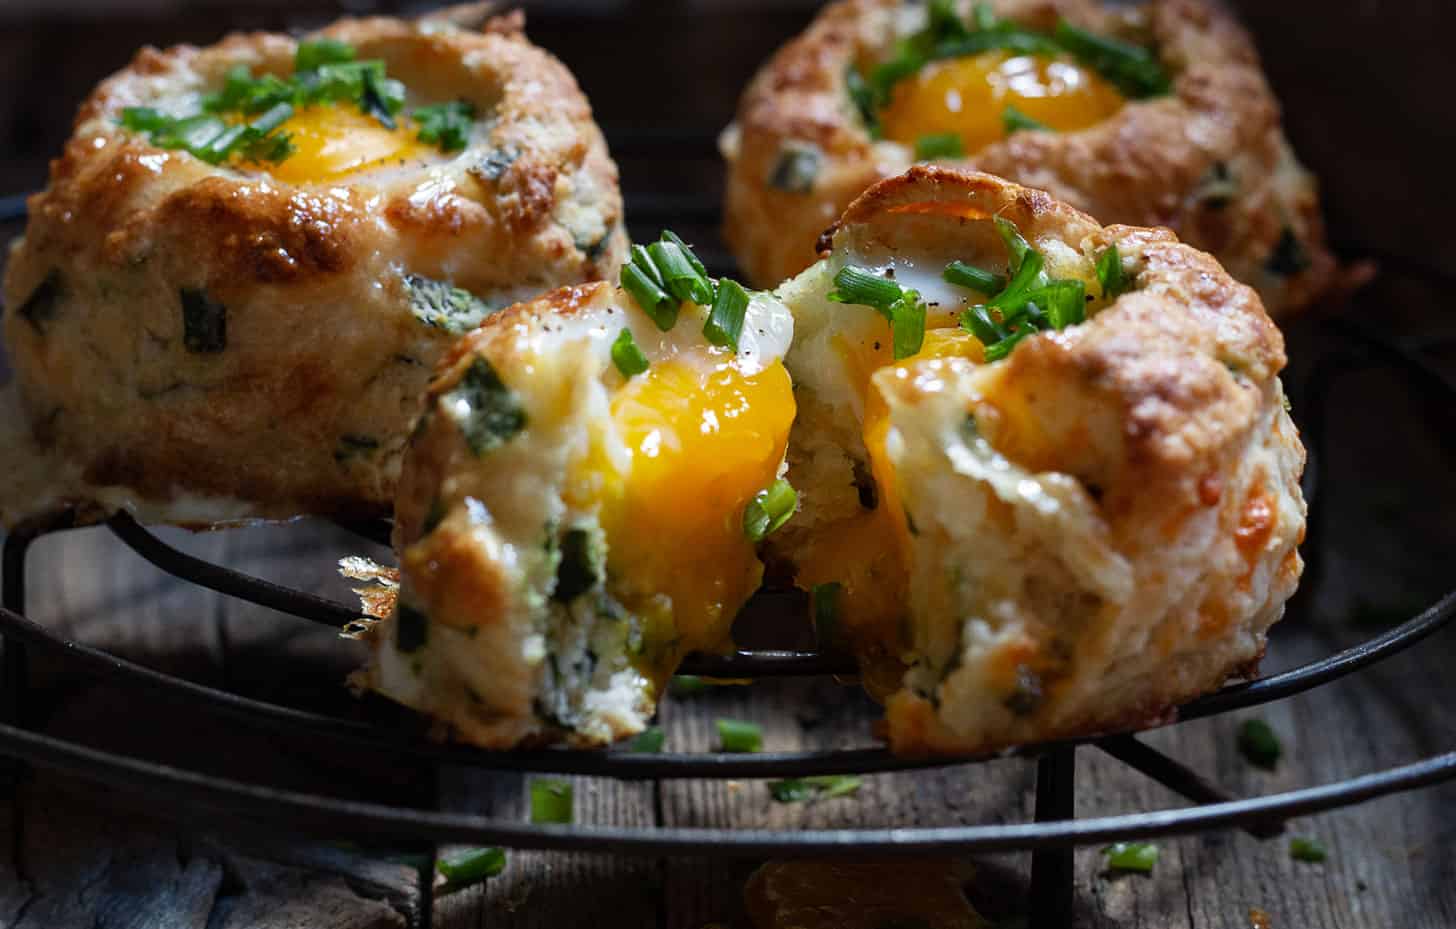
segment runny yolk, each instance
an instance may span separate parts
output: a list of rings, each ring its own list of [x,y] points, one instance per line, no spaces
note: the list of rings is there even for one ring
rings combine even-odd
[[[999,50],[929,64],[895,86],[891,100],[880,116],[885,138],[913,145],[920,136],[953,132],[961,137],[965,152],[970,155],[1007,135],[1002,113],[1009,104],[1032,119],[1060,132],[1087,128],[1107,118],[1121,108],[1125,100],[1111,83],[1070,59],[1016,54]]]
[[[688,650],[721,648],[737,612],[759,585],[763,569],[741,525],[746,503],[775,480],[796,410],[790,378],[780,362],[748,377],[727,361],[707,366],[670,358],[631,380],[612,400],[612,418],[633,458],[621,488],[602,503],[600,519],[608,542],[608,572],[616,597],[647,619],[648,652],[656,665],[671,665]]]
[[[927,358],[962,357],[982,361],[982,343],[953,323],[927,330],[920,352],[897,362],[891,358],[888,323],[875,322],[885,329],[840,338],[837,346],[863,404],[862,437],[869,456],[870,471],[875,484],[875,505],[818,532],[798,558],[796,584],[807,590],[820,583],[837,582],[842,586],[837,615],[842,630],[862,658],[865,685],[872,695],[882,696],[899,687],[901,671],[898,654],[872,654],[900,637],[909,573],[910,526],[896,495],[896,477],[885,450],[889,424],[887,404],[870,385],[870,377],[882,367],[908,365]]]
[[[417,141],[415,128],[402,117],[396,129],[387,129],[374,118],[351,107],[339,105],[322,105],[304,108],[282,125],[279,131],[289,133],[296,150],[283,161],[264,164],[266,170],[281,181],[293,184],[329,182],[353,173],[378,167],[387,163],[420,159],[436,150]]]

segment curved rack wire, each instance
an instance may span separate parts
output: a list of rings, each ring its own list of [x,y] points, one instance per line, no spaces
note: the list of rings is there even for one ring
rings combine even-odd
[[[906,855],[1032,850],[1031,926],[1064,927],[1071,921],[1071,845],[1239,827],[1261,838],[1281,833],[1284,820],[1456,778],[1456,751],[1341,781],[1260,797],[1239,799],[1127,732],[1026,746],[1012,753],[1038,759],[1036,822],[1009,825],[785,831],[532,825],[271,788],[66,742],[25,728],[26,659],[29,648],[62,654],[74,665],[115,682],[186,699],[193,706],[248,726],[367,748],[390,756],[494,770],[588,775],[621,779],[799,777],[820,774],[884,772],[980,762],[995,756],[924,759],[897,758],[882,748],[744,754],[585,752],[558,750],[502,752],[436,742],[411,731],[259,701],[152,670],[58,635],[25,618],[25,560],[32,540],[72,526],[65,518],[8,535],[3,553],[3,605],[0,609],[0,755],[107,785],[167,797],[168,812],[203,810],[235,816],[285,832],[427,843],[431,875],[435,845],[462,842],[557,850],[736,856]],[[1224,687],[1178,708],[1177,721],[1202,718],[1299,694],[1385,659],[1434,633],[1456,618],[1455,590],[1418,615],[1354,647],[1281,673]],[[362,619],[356,608],[282,586],[180,552],[122,513],[107,522],[112,534],[158,568],[185,580],[310,622],[341,628]],[[1075,748],[1092,745],[1193,801],[1192,807],[1074,819]],[[1428,392],[1456,400],[1456,385],[1417,353],[1339,318],[1330,323],[1356,350],[1319,359],[1307,388],[1318,396],[1333,378],[1377,359],[1397,369]],[[819,652],[746,650],[725,656],[691,656],[681,672],[726,678],[854,674],[852,658]],[[1304,489],[1310,499],[1322,484],[1324,418],[1322,403],[1304,406],[1311,462]],[[388,544],[389,524],[374,521],[345,527],[376,543]],[[24,215],[21,198],[0,198],[0,222]],[[420,924],[429,926],[432,898],[422,869]],[[1311,516],[1309,548],[1316,548],[1321,527],[1317,509]],[[1313,563],[1306,585],[1319,576]]]

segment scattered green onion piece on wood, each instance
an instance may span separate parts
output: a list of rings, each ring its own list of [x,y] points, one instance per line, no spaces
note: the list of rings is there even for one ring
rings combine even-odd
[[[1021,130],[1051,130],[1049,126],[1036,120],[1019,110],[1013,105],[1007,104],[1002,112],[1002,120],[1005,131],[1008,135]]]
[[[630,329],[624,327],[611,345],[611,357],[616,367],[623,377],[629,379],[648,370],[650,364],[646,356],[636,344]]]
[[[568,782],[557,779],[535,779],[530,784],[530,801],[531,823],[536,824],[570,824],[573,820],[573,804],[574,794],[572,785]]]
[[[958,133],[949,132],[947,133],[934,133],[919,136],[915,142],[915,159],[921,161],[949,158],[960,158],[965,156],[964,142]]]
[[[731,278],[719,281],[709,316],[703,327],[704,336],[713,345],[729,348],[736,352],[750,298],[743,287]]]
[[[1148,874],[1152,871],[1159,857],[1159,850],[1154,844],[1142,842],[1120,842],[1108,847],[1104,851],[1107,866],[1114,870]]]
[[[687,696],[699,694],[706,692],[710,685],[700,677],[695,675],[675,675],[669,685],[669,692],[677,696]]]
[[[458,850],[440,857],[437,863],[437,870],[446,881],[449,888],[456,890],[478,884],[501,873],[506,866],[506,854],[504,850],[494,847],[478,847]]]
[[[778,529],[791,517],[797,506],[798,499],[796,491],[786,480],[778,479],[766,489],[761,491],[746,505],[743,517],[743,532],[751,542],[758,543]]]
[[[731,753],[752,753],[760,751],[762,744],[762,731],[760,726],[754,723],[731,719],[717,719],[716,726],[722,750]]]
[[[665,290],[680,300],[688,300],[700,305],[707,306],[713,302],[713,289],[711,281],[689,261],[682,248],[672,241],[660,241],[649,244],[646,248],[649,257],[657,269]]]
[[[772,798],[778,803],[795,803],[813,800],[827,800],[856,793],[863,783],[860,777],[849,775],[828,775],[786,779],[769,782],[768,787]]]
[[[1005,288],[1008,282],[1007,277],[958,261],[953,261],[943,270],[942,277],[948,283],[975,290],[988,296],[996,294]]]
[[[1295,837],[1290,840],[1289,851],[1290,857],[1297,861],[1312,863],[1321,863],[1327,860],[1328,856],[1327,848],[1318,840],[1308,837]]]
[[[634,738],[628,745],[627,750],[633,753],[660,753],[665,743],[665,734],[661,727],[652,726],[645,729]]]
[[[1261,768],[1274,770],[1282,754],[1282,745],[1271,727],[1261,719],[1248,719],[1240,727],[1238,733],[1238,748],[1248,762]]]

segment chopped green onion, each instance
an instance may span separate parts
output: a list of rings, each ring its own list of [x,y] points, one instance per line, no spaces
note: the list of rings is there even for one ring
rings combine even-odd
[[[1007,311],[1014,310],[1025,303],[1025,295],[1030,291],[1046,285],[1048,280],[1044,272],[1045,260],[1039,252],[1029,250],[1024,252],[1016,271],[1005,289],[988,301],[988,305]]]
[[[1120,255],[1117,245],[1113,243],[1096,260],[1096,274],[1101,288],[1103,299],[1112,300],[1126,292],[1130,283],[1124,273]]]
[[[997,215],[994,219],[994,225],[1006,246],[1011,256],[1009,266],[1013,273],[1020,268],[1027,254],[1033,252],[1029,243],[1021,233],[1015,223]]]
[[[795,803],[813,800],[826,800],[855,793],[862,785],[862,778],[850,775],[829,775],[793,778],[770,782],[768,786],[771,796],[777,803]]]
[[[837,641],[839,633],[839,601],[842,591],[842,584],[838,582],[828,582],[814,585],[811,591],[811,605],[816,642],[823,648],[832,647]]]
[[[704,325],[703,332],[705,337],[711,344],[729,348],[736,352],[738,348],[738,342],[744,323],[749,300],[748,294],[740,284],[730,279],[723,279],[719,283],[709,316]]]
[[[953,132],[921,135],[915,140],[915,160],[923,161],[945,158],[960,158],[965,156],[964,144],[960,134]]]
[[[660,753],[665,743],[665,734],[661,727],[652,726],[645,729],[634,738],[628,745],[627,750],[634,753]]]
[[[734,753],[749,753],[758,752],[762,745],[762,731],[760,726],[754,723],[731,719],[717,719],[716,724],[722,751]]]
[[[698,273],[704,277],[708,277],[706,268],[690,246],[675,233],[670,230],[663,230],[660,236],[661,241],[673,243],[681,249],[689,262]]]
[[[751,542],[758,543],[777,530],[793,515],[798,503],[797,493],[787,480],[778,479],[766,489],[761,491],[746,505],[742,520],[744,533]]]
[[[891,307],[889,314],[892,331],[892,339],[893,359],[898,360],[910,357],[918,353],[923,344],[925,332],[927,308],[915,291],[906,291],[904,296]]]
[[[847,265],[836,274],[834,280],[835,289],[829,293],[828,299],[835,302],[869,306],[882,311],[887,310],[903,296],[903,289],[895,282],[879,276],[863,268]]]
[[[845,80],[848,94],[868,133],[873,140],[881,137],[881,129],[877,112],[875,93],[859,70],[852,62],[846,69]]]
[[[445,152],[462,150],[466,147],[475,117],[475,106],[467,101],[453,101],[439,104],[416,108],[411,115],[419,127],[418,140],[436,145]]]
[[[1061,20],[1053,33],[1056,43],[1118,87],[1121,92],[1130,98],[1143,98],[1167,94],[1171,88],[1171,80],[1157,59],[1148,49],[1109,37],[1094,34]]]
[[[1027,302],[1040,308],[1045,314],[1049,325],[1055,329],[1062,329],[1069,325],[1079,324],[1085,320],[1086,295],[1084,282],[1077,279],[1061,279],[1049,283],[1045,286],[1028,291],[1023,295]]]
[[[337,39],[322,37],[317,39],[301,41],[298,45],[295,56],[295,71],[313,71],[323,65],[350,62],[356,58],[356,51],[352,45]]]
[[[1008,356],[1021,341],[1032,333],[1029,329],[1022,329],[993,344],[985,345],[984,352],[984,359],[989,362],[1001,360]]]
[[[711,282],[687,257],[682,248],[672,241],[665,240],[649,244],[646,248],[649,257],[663,282],[664,289],[679,300],[690,300],[698,305],[707,306],[713,302],[713,287]]]
[[[149,107],[127,107],[122,110],[120,122],[123,127],[133,131],[142,132],[151,132],[159,130],[173,121],[171,117],[166,116],[156,109]]]
[[[977,31],[988,31],[998,28],[999,21],[990,4],[986,2],[978,2],[973,6],[972,17],[974,26]]]
[[[1120,842],[1108,847],[1104,851],[1107,866],[1113,870],[1133,872],[1146,874],[1151,872],[1159,857],[1159,850],[1154,844],[1142,842]]]
[[[648,370],[650,364],[646,356],[636,344],[630,329],[624,327],[612,344],[610,351],[613,362],[623,377],[629,379]]]
[[[638,305],[662,331],[670,331],[678,318],[680,303],[669,294],[645,271],[634,260],[622,266],[620,278],[621,285],[633,298]]]
[[[1282,747],[1278,738],[1271,727],[1261,719],[1249,719],[1242,724],[1238,732],[1238,747],[1248,762],[1258,767],[1270,770],[1275,768],[1282,754]]]
[[[988,308],[984,305],[972,305],[961,316],[961,326],[971,333],[988,348],[1006,338],[1008,334],[990,315]]]
[[[530,786],[530,821],[534,824],[570,824],[573,820],[573,786],[568,782],[557,779],[534,779]]]
[[[1008,135],[1021,130],[1050,130],[1049,126],[1030,117],[1009,103],[1003,110],[1002,115],[1003,126]]]
[[[478,847],[459,850],[440,857],[437,862],[437,870],[451,889],[459,889],[480,883],[501,873],[506,865],[506,853],[502,849],[494,847]]]
[[[1318,840],[1311,837],[1295,837],[1290,840],[1289,852],[1292,859],[1303,862],[1312,863],[1320,863],[1326,861],[1328,857],[1327,848]]]
[[[989,296],[997,293],[1006,288],[1008,282],[1006,277],[973,266],[960,261],[953,261],[943,270],[942,277],[946,282],[978,291]]]

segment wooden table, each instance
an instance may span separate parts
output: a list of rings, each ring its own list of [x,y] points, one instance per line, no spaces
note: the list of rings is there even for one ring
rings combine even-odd
[[[411,867],[353,847],[257,835],[173,809],[171,819],[154,815],[167,797],[133,798],[46,773],[22,778],[1,810],[0,927],[363,927],[407,925],[419,896]],[[1429,0],[1404,5],[1398,17],[1382,6],[1298,3],[1242,5],[1265,47],[1297,51],[1268,57],[1300,150],[1325,178],[1333,233],[1339,241],[1411,256],[1428,265],[1456,266],[1456,238],[1432,203],[1450,202],[1454,177],[1445,167],[1449,105],[1423,83],[1443,7]],[[1236,832],[1166,841],[1151,877],[1104,875],[1097,848],[1077,853],[1077,926],[1155,929],[1244,929],[1258,907],[1277,929],[1439,929],[1456,925],[1456,786],[1449,785],[1292,823],[1292,834],[1318,836],[1332,852],[1323,866],[1292,862],[1283,839],[1263,843]],[[1449,417],[1409,385],[1374,373],[1343,380],[1331,397],[1330,479],[1319,502],[1329,533],[1323,582],[1277,630],[1266,669],[1276,670],[1341,648],[1422,605],[1453,582],[1456,442]],[[41,540],[29,576],[33,617],[53,628],[148,665],[269,701],[342,713],[360,712],[340,684],[359,651],[331,632],[184,585],[154,570],[103,530],[89,529]],[[1330,781],[1444,751],[1456,744],[1456,716],[1449,679],[1456,639],[1449,631],[1387,663],[1301,697],[1253,711],[1164,729],[1145,738],[1242,796]],[[575,29],[566,17],[537,17],[536,37],[574,66],[608,126],[671,125],[699,132],[723,124],[744,74],[806,14],[714,12],[695,22],[663,4],[641,3],[638,16]],[[117,690],[38,658],[32,703],[43,731],[230,776],[380,801],[418,797],[436,776],[396,758],[369,758],[281,740],[136,691]],[[814,805],[775,805],[762,782],[621,783],[574,778],[578,823],[758,827],[1022,822],[1031,816],[1032,763],[1009,759],[986,765],[869,777],[857,796]],[[740,891],[755,862],[635,859],[608,851],[587,856],[514,852],[499,879],[439,899],[437,926],[697,928],[714,921],[744,927]],[[36,184],[80,94],[143,40],[209,39],[228,17],[217,10],[79,24],[33,18],[0,31],[0,75],[12,92],[0,104],[0,130],[9,141],[0,169],[9,191]],[[761,721],[771,748],[865,744],[874,710],[856,690],[821,679],[726,688],[666,702],[662,716],[671,749],[709,749],[715,716]],[[186,549],[281,582],[347,599],[331,559],[359,544],[332,528],[304,524],[207,535],[165,534]],[[1364,313],[1398,333],[1453,333],[1448,285],[1388,276],[1359,301]],[[1079,751],[1079,816],[1179,806],[1180,799],[1090,748]],[[617,151],[628,191],[711,198],[720,182],[709,156],[665,157],[628,146]],[[448,808],[523,819],[526,777],[444,769],[436,785]],[[972,898],[998,921],[1023,909],[1027,855],[981,857]],[[1234,748],[1236,725],[1252,714],[1266,719],[1282,737],[1287,757],[1273,774],[1249,766]],[[644,114],[641,91],[652,55],[603,56],[601,43],[639,49],[648,34],[675,74]],[[1332,341],[1317,323],[1291,332],[1294,381]],[[252,3],[240,25],[280,25],[286,6]],[[1360,47],[1362,68],[1335,66]],[[1339,132],[1325,112],[1338,99]]]

